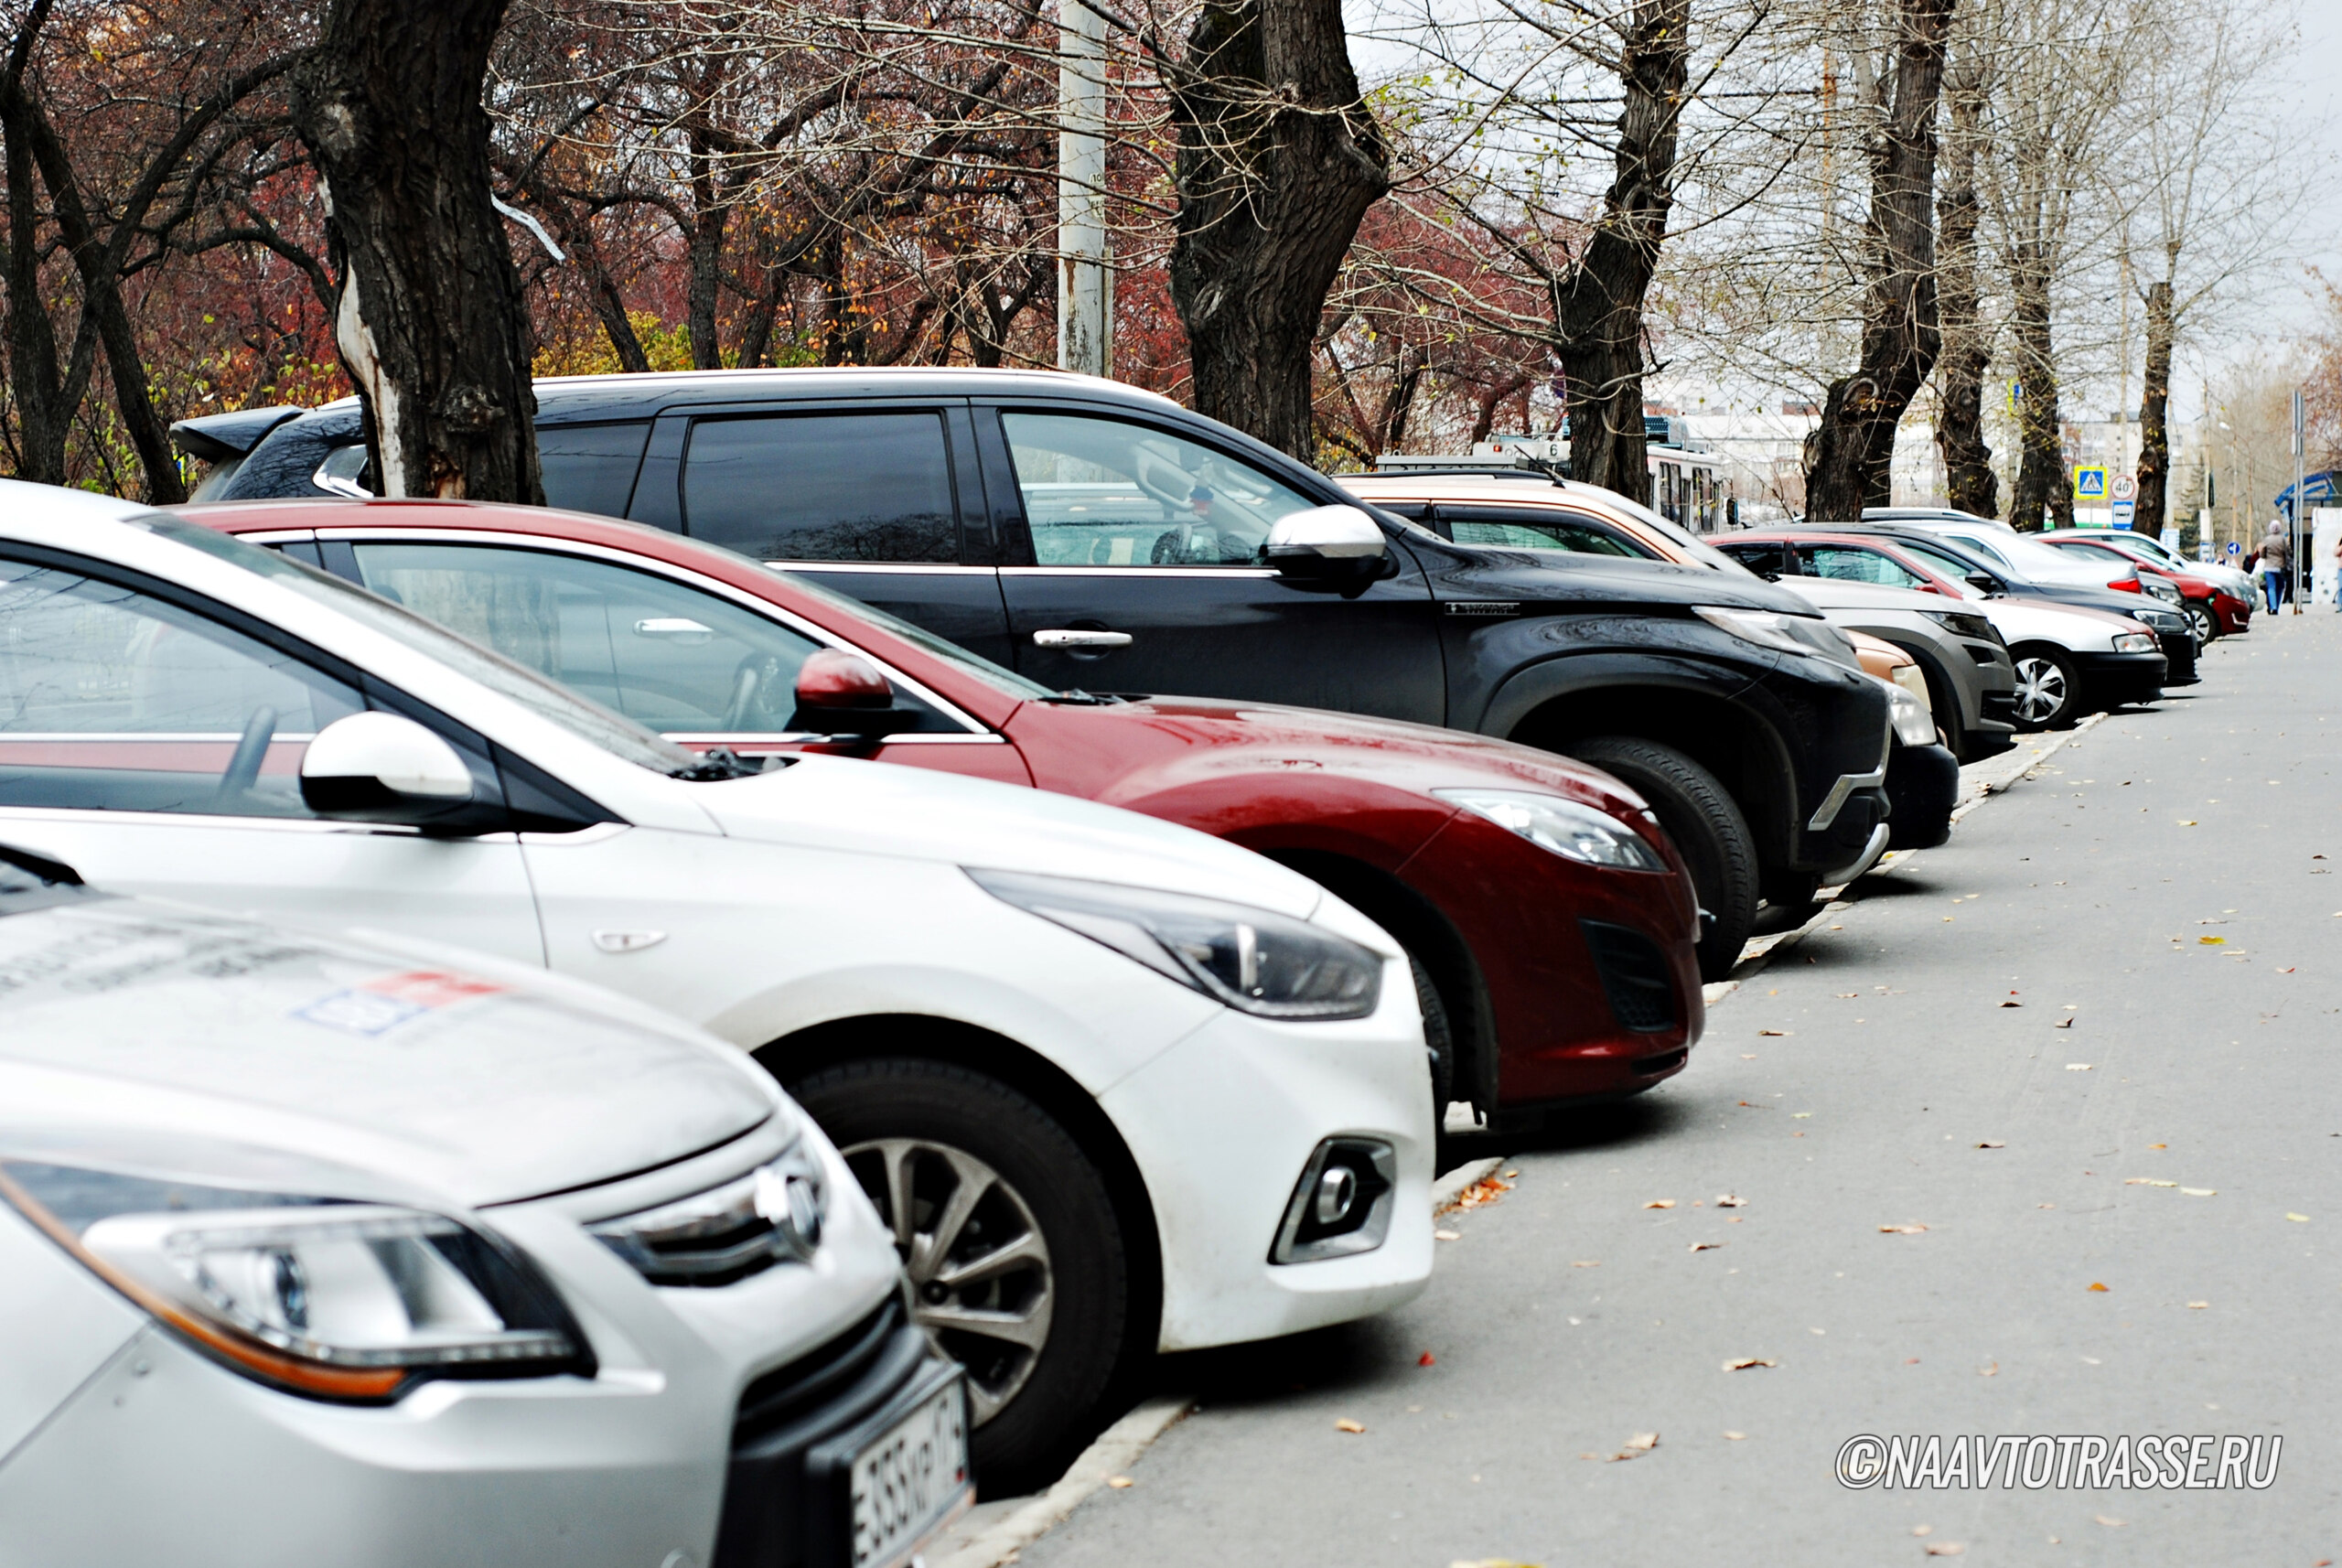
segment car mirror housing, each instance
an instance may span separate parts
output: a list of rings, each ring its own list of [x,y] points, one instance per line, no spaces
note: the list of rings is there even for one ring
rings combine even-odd
[[[1989,595],[1998,592],[2001,585],[1997,580],[1988,574],[1980,572],[1968,575],[1966,580],[1970,585]]]
[[[1294,512],[1274,521],[1261,549],[1261,560],[1287,576],[1316,579],[1371,578],[1380,575],[1389,551],[1380,525],[1361,510],[1345,505],[1330,505]]]
[[[893,688],[878,669],[860,655],[835,650],[822,650],[810,655],[800,669],[795,686],[795,699],[800,709],[822,711],[886,709],[893,705]]]
[[[476,790],[472,772],[448,741],[413,719],[385,712],[365,712],[340,718],[319,731],[304,754],[298,777],[303,800],[312,811],[328,819],[408,825],[466,832],[487,831],[475,807]]]

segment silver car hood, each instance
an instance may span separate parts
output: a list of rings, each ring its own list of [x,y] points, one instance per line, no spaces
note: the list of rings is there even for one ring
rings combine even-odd
[[[155,902],[93,896],[0,918],[0,1153],[68,1163],[76,1144],[136,1154],[142,1144],[172,1151],[175,1167],[209,1144],[238,1165],[256,1147],[341,1176],[332,1195],[413,1202],[419,1196],[475,1207],[597,1184],[698,1153],[794,1111],[757,1069],[732,1048],[678,1024],[661,1031],[630,1011],[608,1019],[569,995],[537,994],[501,973],[496,980]]]

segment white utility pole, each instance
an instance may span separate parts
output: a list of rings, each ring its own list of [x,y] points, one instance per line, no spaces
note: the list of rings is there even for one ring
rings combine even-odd
[[[1105,211],[1105,25],[1103,16],[1081,0],[1060,0],[1058,318],[1058,365],[1062,370],[1105,377],[1112,371],[1112,284]]]

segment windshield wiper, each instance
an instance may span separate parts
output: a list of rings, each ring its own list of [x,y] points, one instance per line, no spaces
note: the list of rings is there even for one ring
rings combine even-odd
[[[670,777],[688,781],[721,781],[758,775],[777,762],[784,765],[792,758],[768,757],[751,761],[739,757],[729,746],[714,746],[700,754],[693,764],[671,770]]]

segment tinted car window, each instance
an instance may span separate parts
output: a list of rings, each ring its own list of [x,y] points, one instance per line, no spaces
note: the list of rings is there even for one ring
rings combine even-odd
[[[704,419],[694,424],[683,467],[683,502],[688,533],[763,560],[951,563],[958,559],[956,515],[943,421],[938,413],[888,412]]]
[[[623,423],[540,426],[536,432],[543,483],[548,506],[623,518],[650,428],[647,420]]]
[[[1776,576],[1799,575],[1799,569],[1788,547],[1780,542],[1728,542],[1717,546],[1720,552],[1756,574]]]
[[[0,559],[0,805],[277,817],[309,817],[298,788],[298,763],[318,729],[365,706],[358,692],[267,646],[134,589],[58,568]]]
[[[671,734],[789,733],[807,727],[793,724],[795,681],[804,659],[823,644],[740,604],[671,579],[613,564],[545,551],[445,543],[365,542],[355,546],[360,575],[368,588],[575,690],[651,729]],[[898,689],[896,706],[920,711],[920,730],[956,729],[942,714]]]
[[[1927,580],[1875,551],[1848,546],[1822,544],[1799,546],[1798,553],[1806,575],[1904,588],[1926,587]]]
[[[1258,470],[1209,447],[1144,425],[1101,418],[1011,412],[1003,415],[1038,564],[1094,566],[1252,565],[1275,520],[1317,504]]]
[[[1512,511],[1441,506],[1440,515],[1449,525],[1453,538],[1457,543],[1559,551],[1649,560],[1650,553],[1628,542],[1615,532],[1591,521],[1569,514],[1542,510]]]

